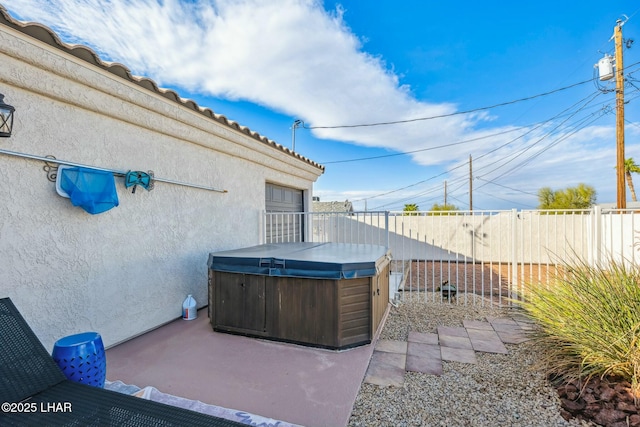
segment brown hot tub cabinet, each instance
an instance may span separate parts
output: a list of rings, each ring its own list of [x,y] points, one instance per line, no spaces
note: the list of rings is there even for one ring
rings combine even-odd
[[[373,245],[326,243],[279,243],[214,253],[209,255],[209,317],[214,330],[334,349],[341,349],[370,343],[381,322],[389,302],[389,252],[385,247]]]

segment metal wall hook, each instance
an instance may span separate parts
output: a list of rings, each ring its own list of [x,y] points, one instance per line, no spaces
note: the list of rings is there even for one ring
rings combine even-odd
[[[47,173],[47,179],[52,182],[56,182],[58,171],[58,163],[49,162],[44,160],[45,164],[42,169]],[[48,155],[44,157],[48,159],[56,160],[56,157],[52,155]]]

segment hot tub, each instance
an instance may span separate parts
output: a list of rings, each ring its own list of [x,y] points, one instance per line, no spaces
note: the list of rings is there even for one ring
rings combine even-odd
[[[333,349],[342,349],[370,343],[383,318],[389,302],[389,251],[384,246],[357,244],[325,243],[276,243],[209,254],[209,317],[214,331],[240,334]]]

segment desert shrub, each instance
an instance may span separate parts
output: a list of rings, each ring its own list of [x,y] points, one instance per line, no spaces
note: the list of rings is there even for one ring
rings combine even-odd
[[[547,373],[573,379],[587,379],[597,375],[620,377],[631,382],[637,397],[640,389],[640,275],[637,269],[618,262],[607,262],[606,267],[589,265],[581,259],[571,265],[559,270],[549,283],[527,283],[520,303],[530,317],[540,326],[534,337],[543,350],[543,358]]]

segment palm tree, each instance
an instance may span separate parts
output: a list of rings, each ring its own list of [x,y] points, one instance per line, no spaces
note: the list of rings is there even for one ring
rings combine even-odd
[[[632,158],[626,158],[624,164],[626,181],[630,191],[632,199],[635,203],[637,200],[631,173],[640,173],[640,166],[636,164]]]

